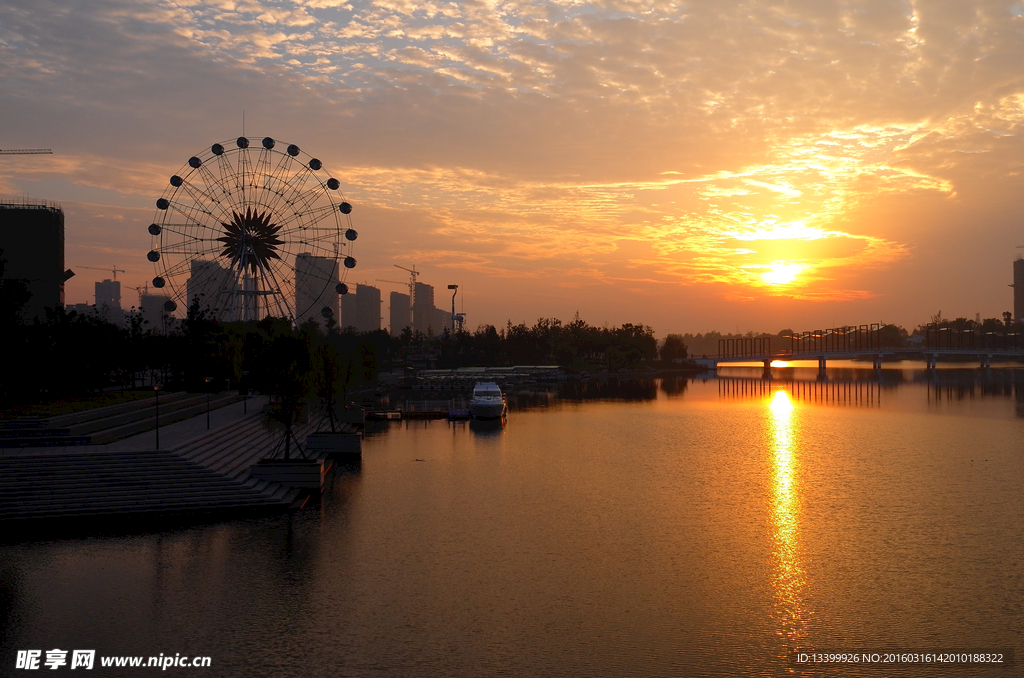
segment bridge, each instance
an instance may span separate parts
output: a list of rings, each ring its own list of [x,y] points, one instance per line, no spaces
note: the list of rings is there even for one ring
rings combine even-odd
[[[773,337],[749,337],[718,340],[718,356],[712,359],[715,367],[723,363],[762,362],[766,375],[770,375],[771,361],[817,360],[819,372],[824,373],[828,360],[870,359],[874,369],[880,369],[883,358],[890,356],[922,360],[928,369],[934,369],[939,358],[974,357],[983,368],[990,367],[993,357],[1024,358],[1024,329],[1008,329],[1002,332],[984,331],[976,328],[960,329],[929,325],[919,345],[906,346],[890,338],[879,323],[867,325],[853,325],[805,332],[775,339],[776,347],[772,346]]]

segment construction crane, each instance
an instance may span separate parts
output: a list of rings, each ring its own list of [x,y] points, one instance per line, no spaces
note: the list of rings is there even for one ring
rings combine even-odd
[[[121,272],[127,272],[122,269],[116,269],[116,265],[111,269],[95,267],[83,266],[78,267],[82,269],[101,270],[105,271],[107,270],[111,270],[113,275],[113,280],[116,281],[116,273]]]
[[[381,279],[374,279],[377,281],[408,286],[410,302],[410,308],[412,307],[415,297],[415,290],[416,276],[421,273],[415,270],[415,266],[411,269],[395,264],[394,266],[410,273],[410,282],[403,282]]]
[[[51,149],[0,149],[0,155],[24,155],[47,154],[51,154],[53,153]]]
[[[411,269],[395,264],[394,266],[398,268],[406,271],[410,273],[410,282],[408,283],[410,291],[410,297],[411,301],[414,297],[414,293],[417,274],[418,276],[420,272],[415,271],[415,264]]]

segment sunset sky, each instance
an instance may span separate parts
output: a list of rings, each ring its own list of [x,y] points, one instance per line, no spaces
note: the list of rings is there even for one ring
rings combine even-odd
[[[552,1],[544,2],[258,1],[5,0],[0,6],[0,148],[53,148],[54,156],[0,156],[0,195],[58,200],[66,212],[66,264],[122,268],[124,307],[138,303],[134,288],[154,276],[146,255],[155,201],[190,156],[242,133],[242,110],[249,137],[271,136],[314,153],[340,181],[360,237],[351,282],[404,279],[394,264],[417,267],[445,305],[447,284],[461,285],[469,327],[579,315],[593,324],[645,323],[666,332],[801,330],[882,321],[913,327],[941,309],[947,317],[997,316],[1012,308],[1012,264],[1024,239],[1024,3],[959,0],[734,2]],[[67,302],[89,302],[102,271],[79,270],[67,287]]]

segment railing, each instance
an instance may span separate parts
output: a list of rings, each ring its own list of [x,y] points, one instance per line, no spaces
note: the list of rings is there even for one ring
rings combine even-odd
[[[403,410],[407,412],[447,412],[451,405],[451,400],[406,400],[404,404]]]
[[[845,326],[804,332],[782,337],[782,341],[788,340],[789,348],[772,352],[770,337],[753,338],[719,339],[719,358],[750,357],[763,357],[786,354],[796,355],[832,352],[871,351],[881,347],[881,325],[876,324]]]
[[[819,355],[829,353],[875,352],[884,349],[914,352],[940,350],[1015,352],[1024,353],[1024,329],[999,332],[977,329],[960,329],[930,325],[925,328],[924,342],[918,346],[887,345],[880,324],[853,325],[803,332],[780,338],[784,342],[788,341],[789,347],[772,352],[770,337],[749,337],[718,339],[718,358],[740,358],[765,359],[775,356]]]
[[[925,327],[925,335],[924,348],[936,349],[961,350],[1024,351],[1024,337],[1020,331],[1009,331],[1002,332],[986,331],[976,328],[961,329],[948,327],[939,327],[933,323]]]
[[[770,341],[770,337],[756,338],[745,337],[747,338],[725,339],[719,339],[719,357],[733,357],[760,356],[771,354]]]
[[[789,354],[797,354],[836,352],[869,351],[881,348],[881,324],[845,326],[796,334],[789,337],[790,343]]]

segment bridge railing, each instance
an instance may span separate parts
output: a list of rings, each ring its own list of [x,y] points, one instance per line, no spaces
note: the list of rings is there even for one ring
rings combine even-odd
[[[719,339],[718,344],[718,355],[720,358],[731,357],[759,357],[771,354],[771,337],[740,337],[738,338]]]
[[[925,327],[925,336],[922,348],[928,349],[947,350],[966,350],[1019,351],[1024,350],[1024,333],[1018,330],[1008,329],[1002,332],[981,330],[981,328],[967,328],[941,327],[935,324],[931,324]]]
[[[719,358],[734,358],[738,357],[765,358],[774,355],[804,355],[834,352],[869,351],[883,348],[883,336],[880,324],[854,325],[808,331],[780,338],[784,346],[772,351],[770,337],[755,338],[749,337],[719,340]]]
[[[794,334],[789,337],[789,353],[797,355],[832,352],[869,351],[882,348],[882,336],[880,323],[843,326]]]
[[[1008,352],[1024,352],[1024,329],[1009,328],[1005,331],[985,331],[979,328],[962,328],[940,327],[934,324],[926,326],[923,341],[919,344],[907,346],[897,333],[883,330],[881,323],[845,326],[802,332],[776,339],[776,347],[773,351],[772,337],[743,337],[718,339],[718,357],[762,359],[780,355],[809,356],[833,353],[875,352],[883,349],[930,350],[958,350]]]

